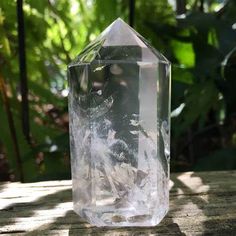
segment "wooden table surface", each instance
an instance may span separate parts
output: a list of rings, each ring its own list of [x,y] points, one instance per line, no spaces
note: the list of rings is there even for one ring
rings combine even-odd
[[[171,175],[170,189],[170,210],[168,214],[158,226],[151,228],[97,228],[91,226],[73,212],[71,198],[71,181],[51,181],[26,184],[16,183],[0,183],[0,234],[7,235],[79,235],[84,236],[88,235],[117,236],[132,236],[175,235],[236,235],[236,171],[220,172],[194,172],[176,173]]]

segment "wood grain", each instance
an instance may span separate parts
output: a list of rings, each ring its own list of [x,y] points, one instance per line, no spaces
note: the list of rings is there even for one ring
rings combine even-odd
[[[84,236],[88,235],[109,236],[137,236],[170,235],[236,235],[236,171],[223,171],[219,172],[196,172],[176,173],[171,175],[170,206],[170,211],[163,221],[158,226],[151,228],[99,228],[93,227],[87,223],[72,211],[71,181],[51,181],[25,184],[17,183],[0,183],[0,234],[7,235],[79,235]]]

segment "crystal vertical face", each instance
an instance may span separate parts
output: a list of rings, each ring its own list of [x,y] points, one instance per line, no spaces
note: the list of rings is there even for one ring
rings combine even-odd
[[[150,226],[158,224],[168,211],[169,193],[168,187],[169,173],[170,138],[169,134],[170,126],[169,114],[170,108],[170,64],[163,56],[154,49],[136,32],[120,19],[114,22],[69,65],[68,70],[70,88],[69,101],[70,131],[71,155],[74,210],[93,225],[100,226]]]

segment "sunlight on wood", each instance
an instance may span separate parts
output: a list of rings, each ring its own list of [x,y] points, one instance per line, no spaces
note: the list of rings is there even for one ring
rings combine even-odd
[[[169,190],[170,190],[174,187],[174,183],[170,178],[169,183]]]
[[[162,222],[157,227],[149,228],[99,228],[93,227],[73,212],[72,207],[71,181],[53,181],[24,184],[18,183],[6,183],[0,184],[0,234],[17,235],[80,235],[113,236],[154,235],[201,235],[206,234],[228,236],[232,232],[236,232],[236,227],[235,223],[236,215],[235,209],[236,205],[236,185],[234,184],[236,176],[236,171],[220,172],[198,172],[177,173],[171,174],[170,189],[170,208],[169,212]]]
[[[185,185],[194,193],[208,192],[209,190],[209,185],[203,183],[201,178],[197,176],[194,176],[194,172],[187,172],[178,176],[178,179]]]

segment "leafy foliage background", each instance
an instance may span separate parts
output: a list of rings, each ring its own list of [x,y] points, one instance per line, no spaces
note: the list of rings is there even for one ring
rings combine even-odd
[[[0,0],[0,77],[6,88],[1,87],[0,108],[0,179],[5,180],[9,179],[14,180],[19,178],[19,171],[4,101],[4,90],[9,100],[9,108],[13,115],[14,123],[20,150],[20,155],[25,181],[34,181],[50,179],[61,179],[70,178],[69,141],[68,131],[66,66],[76,55],[108,25],[119,16],[128,21],[129,9],[129,2],[125,0],[25,0],[24,5],[26,40],[27,72],[29,87],[31,144],[27,143],[22,132],[19,79],[17,30],[16,1]],[[136,0],[135,17],[135,28],[173,63],[172,94],[172,152],[171,171],[232,169],[236,168],[236,68],[236,1],[204,0],[189,0],[185,2],[186,14],[176,14],[173,6],[181,2],[164,0],[152,1]]]

